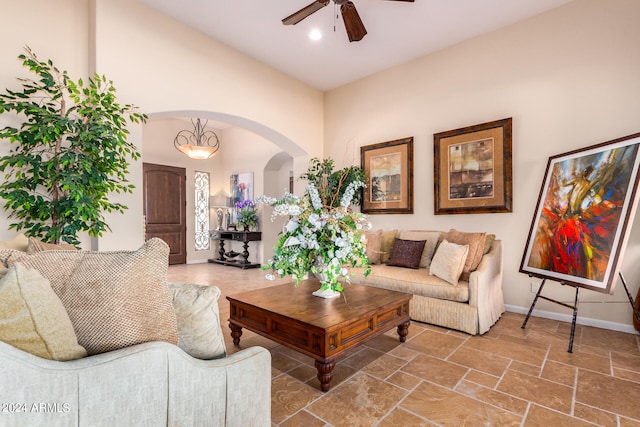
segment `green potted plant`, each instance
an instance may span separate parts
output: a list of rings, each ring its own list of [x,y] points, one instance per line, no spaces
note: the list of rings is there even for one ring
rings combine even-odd
[[[0,138],[11,142],[10,153],[0,158],[0,172],[5,173],[0,188],[0,198],[4,199],[4,208],[15,221],[8,227],[48,242],[56,243],[63,241],[75,245],[79,245],[78,232],[86,232],[91,236],[99,236],[109,228],[104,219],[104,212],[123,212],[128,207],[109,200],[110,193],[131,193],[134,186],[127,181],[129,161],[138,159],[140,155],[135,146],[127,141],[127,120],[134,123],[144,122],[147,116],[136,111],[133,105],[119,105],[112,82],[97,74],[87,79],[72,80],[66,71],[59,71],[50,60],[42,62],[30,48],[26,46],[24,54],[18,55],[23,64],[36,75],[36,79],[20,79],[22,90],[9,90],[0,94],[0,114],[14,114],[23,121],[19,127],[7,126],[0,130]]]

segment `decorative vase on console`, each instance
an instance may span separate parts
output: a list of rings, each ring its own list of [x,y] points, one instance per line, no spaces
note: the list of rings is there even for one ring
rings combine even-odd
[[[263,268],[272,270],[266,277],[270,279],[291,275],[296,286],[303,280],[313,275],[320,281],[320,288],[312,294],[325,298],[339,296],[344,290],[342,283],[350,283],[348,266],[353,267],[360,266],[365,267],[365,276],[370,273],[363,232],[371,226],[364,215],[351,209],[351,204],[359,201],[360,190],[364,185],[364,172],[356,165],[333,172],[333,160],[329,159],[322,160],[312,158],[307,172],[300,177],[309,182],[302,199],[286,191],[281,200],[265,196],[258,197],[256,201],[273,207],[272,221],[276,216],[290,216],[288,221],[280,233],[274,249],[274,255]]]

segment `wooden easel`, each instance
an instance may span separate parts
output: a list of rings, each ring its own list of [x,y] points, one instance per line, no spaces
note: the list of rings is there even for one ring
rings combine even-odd
[[[579,299],[579,293],[580,287],[567,283],[561,282],[562,285],[567,286],[571,286],[576,289],[574,306],[541,295],[542,290],[546,281],[544,277],[529,310],[521,327],[523,329],[525,328],[531,314],[539,298],[573,309],[573,315],[568,348],[567,352],[572,353],[576,322]],[[633,299],[630,293],[624,277],[620,271],[619,275],[633,310],[636,319],[640,322],[640,314],[634,303]]]

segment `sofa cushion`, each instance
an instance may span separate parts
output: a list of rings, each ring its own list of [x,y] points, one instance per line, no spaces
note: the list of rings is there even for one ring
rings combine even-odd
[[[425,244],[420,263],[420,268],[428,268],[430,265],[439,239],[443,233],[439,231],[408,230],[407,230],[400,231],[399,237],[400,239],[421,241],[424,240]]]
[[[397,235],[398,231],[394,229],[395,230],[383,231],[382,238],[380,258],[380,263],[386,263],[389,259],[394,242]]]
[[[9,240],[4,241],[0,241],[0,250],[5,249],[11,249],[26,252],[28,247],[29,239],[25,235],[21,233]]]
[[[152,238],[136,251],[91,252],[71,251],[45,251],[16,258],[23,264],[35,268],[50,281],[52,288],[60,298],[67,311],[78,336],[78,341],[90,355],[109,351],[144,342],[158,340],[178,344],[177,322],[172,303],[172,296],[166,281],[169,247],[162,239]],[[15,260],[13,255],[8,262]]]
[[[36,238],[30,237],[28,240],[28,244],[26,252],[29,254],[45,251],[52,250],[77,250],[73,245],[63,242],[58,244],[46,243]]]
[[[454,285],[457,285],[461,274],[464,268],[466,260],[468,256],[469,249],[469,245],[460,245],[449,242],[445,239],[438,247],[432,261],[430,269],[431,274],[444,280]]]
[[[221,291],[215,286],[180,283],[168,283],[173,295],[173,306],[177,317],[178,335],[178,346],[191,356],[201,359],[213,359],[226,357],[226,349],[220,323],[218,301]]]
[[[448,242],[460,245],[469,245],[469,252],[462,272],[469,273],[476,270],[483,255],[486,238],[486,233],[472,233],[462,232],[452,229],[443,236]]]
[[[45,251],[29,254],[25,252],[13,251],[6,252],[0,250],[0,259],[3,259],[7,266],[11,266],[19,262],[31,268],[38,270],[45,278],[49,280],[51,286],[56,293],[63,287],[82,259],[84,252],[76,251],[66,251],[58,250],[56,251]]]
[[[425,245],[425,241],[405,240],[396,238],[387,265],[417,269],[419,267],[423,250]]]
[[[383,230],[380,229],[375,231],[365,231],[364,234],[366,241],[366,252],[367,258],[370,264],[379,264],[380,260],[382,241]]]
[[[415,269],[401,268],[385,265],[376,265],[371,270],[371,274],[366,277],[362,276],[363,268],[355,268],[351,270],[353,274],[351,281],[355,283],[383,288],[408,293],[414,295],[440,299],[458,302],[469,302],[469,286],[467,282],[459,281],[458,285],[454,286],[442,279],[430,274],[428,269]]]
[[[73,360],[86,356],[87,352],[79,345],[71,322],[64,307],[47,280],[36,270],[18,264],[6,271],[5,275],[0,280],[0,336],[0,340],[26,352],[44,358],[61,361]]]
[[[487,234],[486,236],[484,248],[483,253],[483,255],[488,254],[490,251],[496,238],[495,234]]]

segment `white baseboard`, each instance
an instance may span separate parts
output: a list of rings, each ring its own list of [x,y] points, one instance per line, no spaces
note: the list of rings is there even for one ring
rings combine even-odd
[[[640,333],[631,325],[625,324],[578,316],[576,322],[578,324],[628,333],[637,335]],[[533,316],[571,323],[572,321],[572,314],[565,314],[534,309],[532,313]],[[526,315],[529,309],[524,307],[509,305],[504,305],[507,311]]]
[[[204,260],[199,260],[187,261],[186,264],[199,264],[206,263],[209,261],[206,259],[202,259]]]

